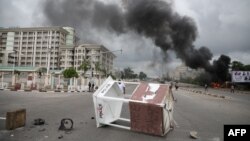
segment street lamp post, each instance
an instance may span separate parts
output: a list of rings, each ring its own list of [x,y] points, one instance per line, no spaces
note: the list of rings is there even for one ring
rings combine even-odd
[[[48,62],[47,67],[47,71],[45,77],[45,81],[44,86],[47,87],[45,86],[49,85],[49,77],[50,65],[50,61],[51,47],[50,42],[51,44],[51,37],[49,34],[47,37],[47,50],[48,48],[47,54],[48,52],[47,56],[48,60],[46,61]]]
[[[12,85],[15,85],[15,76],[14,72],[15,66],[15,54],[16,50],[12,51],[14,52],[14,58],[13,62],[13,66],[12,70],[13,68],[12,73]]]
[[[14,70],[15,70],[16,56],[16,52],[20,52],[16,50],[13,50],[14,56],[13,64],[12,77],[12,85],[15,85],[16,77],[15,79],[15,74]],[[23,55],[21,52],[20,55]]]
[[[5,88],[3,86],[3,78],[4,72],[1,72],[1,89]]]
[[[49,78],[50,64],[50,53],[51,53],[49,49],[48,54],[48,61],[46,74],[45,79],[45,86],[49,85]]]

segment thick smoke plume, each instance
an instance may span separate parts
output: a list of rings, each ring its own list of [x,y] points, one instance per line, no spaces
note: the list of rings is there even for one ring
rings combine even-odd
[[[75,27],[77,29],[84,29],[82,32],[86,34],[81,37],[86,38],[91,29],[100,30],[107,30],[111,33],[122,34],[131,31],[135,32],[140,35],[151,39],[158,48],[159,46],[167,57],[169,50],[173,50],[180,59],[188,66],[193,69],[204,68],[206,71],[219,77],[225,72],[221,69],[226,69],[230,62],[230,58],[226,56],[222,56],[212,64],[208,63],[212,58],[212,52],[206,47],[195,48],[193,44],[196,39],[198,32],[194,20],[186,16],[181,16],[172,9],[172,3],[161,0],[126,0],[123,6],[116,4],[106,4],[97,0],[70,0],[53,1],[51,0],[46,2],[44,12],[49,22],[53,25],[66,25]],[[221,72],[217,71],[221,70]]]
[[[212,57],[212,54],[208,48],[204,47],[197,49],[194,48],[193,43],[197,36],[197,30],[196,26],[194,22],[191,18],[184,16],[183,17],[179,15],[172,10],[171,4],[164,2],[166,1],[154,0],[137,0],[137,1],[129,3],[127,15],[127,24],[129,28],[138,32],[138,33],[151,38],[154,40],[156,46],[160,47],[165,53],[169,50],[174,50],[179,58],[188,66],[195,69],[201,67],[207,69],[209,66],[209,61]]]

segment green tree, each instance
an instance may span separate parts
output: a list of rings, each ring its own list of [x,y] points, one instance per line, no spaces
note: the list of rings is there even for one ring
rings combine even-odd
[[[129,67],[125,68],[124,68],[123,74],[124,72],[124,78],[129,78],[130,79],[136,77],[134,75],[134,71]]]
[[[244,69],[244,64],[238,61],[234,61],[231,63],[231,67],[233,71],[245,70]]]
[[[106,77],[106,72],[103,72],[105,71],[101,68],[101,64],[98,60],[98,62],[95,62],[95,70],[97,75],[98,73],[98,81],[97,85],[100,85],[101,73],[105,73],[104,74]]]
[[[107,77],[107,70],[104,68],[102,66],[100,62],[96,62],[95,64],[95,68],[96,72],[100,73],[98,74],[103,73],[105,77],[106,75]]]
[[[79,70],[83,70],[83,75],[84,77],[86,73],[90,68],[90,64],[89,60],[84,59],[82,63],[78,68]]]
[[[71,78],[75,77],[78,78],[78,74],[75,69],[71,67],[72,68],[65,69],[63,72],[64,79],[65,78]]]
[[[147,76],[144,72],[140,72],[139,75],[139,79],[142,80],[143,80],[147,78]]]
[[[96,72],[100,73],[102,69],[101,70],[101,65],[99,61],[95,63],[95,68]]]
[[[134,73],[132,76],[132,78],[138,78],[138,74]]]
[[[250,71],[250,64],[246,65],[244,67],[245,72],[246,71]]]

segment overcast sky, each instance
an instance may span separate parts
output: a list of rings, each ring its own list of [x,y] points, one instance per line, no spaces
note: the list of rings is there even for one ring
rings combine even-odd
[[[230,56],[232,60],[237,60],[242,62],[245,64],[250,64],[250,18],[249,14],[250,0],[174,0],[173,5],[174,10],[180,14],[188,16],[194,19],[198,28],[198,37],[194,43],[196,47],[205,46],[209,48],[213,54],[213,59],[217,59],[222,54]],[[111,50],[123,49],[123,53],[114,53],[118,56],[115,62],[115,67],[121,69],[128,66],[137,72],[142,71],[146,72],[151,76],[160,76],[162,69],[162,64],[153,62],[160,62],[159,56],[162,54],[159,48],[155,47],[154,43],[149,39],[132,32],[127,32],[129,33],[119,35],[103,30],[94,29],[88,30],[82,29],[82,31],[75,31],[82,36],[87,36],[82,34],[88,33],[95,42],[102,44]],[[43,0],[0,0],[0,27],[19,27],[42,26],[50,26],[51,24],[46,20],[44,12]],[[181,60],[175,58],[174,52],[171,54],[167,64],[165,64],[166,68],[171,69],[181,64]],[[118,0],[106,0],[105,3],[110,3],[114,1],[119,4]],[[63,21],[63,17],[59,17]],[[72,25],[64,25],[68,27]]]

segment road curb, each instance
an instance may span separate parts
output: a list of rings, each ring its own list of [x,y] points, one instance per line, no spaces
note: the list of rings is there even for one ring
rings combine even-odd
[[[229,98],[227,96],[212,94],[214,93],[207,93],[200,90],[193,90],[185,88],[180,88],[183,90],[195,93],[199,94],[204,95],[215,97],[224,99]]]
[[[87,91],[66,91],[60,90],[62,91],[54,90],[45,91],[33,90],[28,90],[30,91],[24,90],[16,90],[16,92],[29,92],[44,93],[78,93],[89,92]],[[9,89],[1,89],[1,91],[12,91]]]

